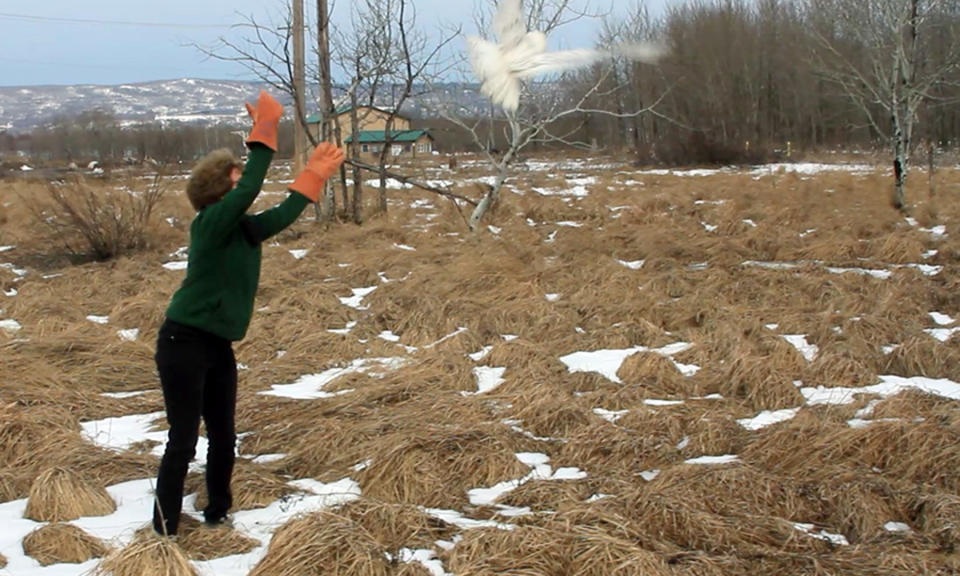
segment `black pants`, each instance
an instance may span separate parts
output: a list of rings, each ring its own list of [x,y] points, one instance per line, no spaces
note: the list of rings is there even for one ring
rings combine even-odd
[[[236,438],[234,428],[237,382],[236,362],[230,342],[201,330],[168,320],[160,328],[155,356],[162,387],[169,429],[168,439],[159,469],[153,518],[154,529],[160,534],[173,535],[177,533],[182,504],[185,478],[189,464],[195,455],[201,417],[206,427],[208,446],[206,476],[208,503],[203,516],[212,522],[225,516],[232,504],[230,482],[234,463]]]

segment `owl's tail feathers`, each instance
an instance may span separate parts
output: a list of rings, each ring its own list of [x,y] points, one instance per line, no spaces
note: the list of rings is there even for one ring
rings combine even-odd
[[[650,63],[655,63],[664,57],[668,52],[665,46],[661,44],[649,42],[640,43],[620,44],[613,47],[612,53],[632,60]]]

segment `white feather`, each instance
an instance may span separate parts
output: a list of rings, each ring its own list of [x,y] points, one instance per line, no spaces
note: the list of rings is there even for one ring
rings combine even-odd
[[[649,43],[636,43],[632,44],[622,44],[614,47],[614,52],[629,59],[639,61],[650,63],[654,63],[666,55],[666,48],[659,44]]]
[[[597,61],[619,56],[650,63],[654,62],[665,54],[663,48],[654,44],[635,44],[619,45],[607,50],[582,49],[554,52],[547,52],[547,35],[538,31],[527,31],[526,18],[522,9],[522,0],[500,0],[493,22],[493,31],[498,39],[499,45],[475,36],[467,37],[468,55],[475,74],[481,84],[481,92],[510,114],[518,110],[522,87],[519,80],[550,72],[557,72],[584,67]]]
[[[516,110],[519,106],[519,101],[521,89],[519,79],[510,73],[510,69],[504,66],[505,60],[501,51],[501,47],[478,37],[468,37],[467,41],[470,60],[475,74],[481,83],[481,93],[489,97],[491,101],[500,105],[507,110]]]
[[[522,9],[522,0],[500,0],[493,21],[493,29],[502,46],[508,49],[519,44],[527,33],[526,18]]]

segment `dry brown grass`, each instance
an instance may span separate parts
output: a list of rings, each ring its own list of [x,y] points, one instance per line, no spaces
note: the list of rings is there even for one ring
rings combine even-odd
[[[655,576],[671,574],[670,569],[664,560],[655,553],[644,549],[631,541],[591,526],[579,526],[569,527],[555,523],[544,526],[523,526],[514,530],[480,529],[469,532],[450,554],[450,566],[457,574],[474,575],[515,574],[582,574],[594,576],[613,574],[619,575],[643,573]]]
[[[712,554],[743,555],[744,551],[773,548],[805,554],[826,550],[828,546],[825,542],[808,537],[796,530],[791,522],[775,516],[765,515],[755,516],[743,511],[726,514],[719,514],[699,506],[696,500],[691,499],[692,494],[680,495],[662,495],[652,491],[641,489],[627,499],[630,519],[647,532],[647,539],[661,539],[682,549],[696,549]]]
[[[617,373],[618,377],[627,384],[644,385],[654,390],[662,391],[669,395],[682,393],[683,376],[670,359],[660,354],[649,352],[641,352],[631,356],[625,360]]]
[[[426,514],[418,506],[380,502],[367,498],[362,498],[339,507],[338,514],[362,527],[380,546],[389,551],[395,552],[404,547],[415,548],[431,548],[438,539],[449,539],[456,531],[453,527],[440,520]]]
[[[54,467],[40,474],[33,482],[23,517],[40,522],[59,522],[73,520],[87,516],[106,516],[116,511],[116,505],[112,498],[103,487],[66,468]]]
[[[0,499],[7,500],[27,497],[37,477],[54,465],[82,476],[88,481],[104,486],[144,477],[155,472],[157,463],[155,457],[127,452],[121,454],[94,447],[81,436],[74,418],[58,404],[72,399],[69,390],[65,390],[62,397],[54,403],[55,388],[39,392],[45,396],[34,405],[24,407],[12,404],[0,409],[0,437],[3,441],[0,447]],[[39,390],[34,388],[23,397],[30,398]]]
[[[259,465],[241,459],[236,462],[231,482],[232,491],[234,495],[233,508],[237,510],[250,510],[264,507],[287,495],[294,493],[296,489],[290,486],[285,479]],[[185,488],[185,493],[196,492],[198,497],[193,505],[200,511],[206,506],[207,500],[206,486],[202,475],[197,475],[189,478]]]
[[[684,455],[691,458],[703,455],[739,454],[749,441],[749,432],[735,420],[742,416],[738,414],[726,413],[718,410],[705,412],[701,416],[687,424],[685,431],[688,442],[683,451]]]
[[[906,522],[911,516],[908,507],[910,496],[906,483],[898,485],[880,475],[858,472],[828,466],[818,473],[815,491],[823,508],[819,521],[846,535],[850,543],[857,544],[883,536],[886,532],[883,527],[888,521]]]
[[[91,559],[103,557],[109,549],[98,539],[88,534],[81,529],[71,524],[55,523],[43,526],[35,530],[26,536],[23,541],[23,549],[25,554],[36,560],[43,566],[62,563],[68,563],[79,564]]]
[[[528,469],[514,456],[530,443],[508,429],[488,426],[473,428],[422,430],[405,430],[398,434],[384,437],[370,447],[372,463],[357,475],[364,495],[383,501],[402,504],[417,504],[430,507],[459,508],[467,503],[467,489],[492,486],[500,482],[521,477]]]
[[[170,539],[156,535],[151,529],[138,534],[130,544],[107,555],[93,570],[93,576],[199,576],[198,572],[178,545]]]
[[[365,497],[334,511],[295,520],[279,531],[256,574],[345,573],[424,575],[423,566],[387,560],[403,547],[435,548],[447,571],[459,574],[655,574],[713,576],[955,573],[957,569],[956,401],[912,391],[882,400],[862,396],[843,406],[805,406],[795,381],[809,387],[874,385],[880,374],[960,379],[960,337],[943,344],[928,335],[931,311],[960,316],[960,241],[955,227],[960,207],[949,195],[960,173],[942,169],[941,195],[931,200],[919,186],[909,191],[920,226],[947,225],[948,236],[937,240],[876,199],[889,180],[881,174],[722,174],[704,178],[638,173],[624,163],[600,169],[597,159],[581,158],[581,164],[555,171],[519,170],[499,206],[487,221],[502,231],[467,234],[454,207],[417,191],[391,192],[390,213],[359,226],[319,226],[305,219],[265,246],[261,282],[249,336],[235,347],[241,370],[237,420],[241,455],[285,454],[279,461],[257,466],[239,459],[233,486],[239,509],[263,506],[288,493],[290,478],[357,479]],[[0,188],[4,243],[17,246],[0,257],[28,274],[0,266],[0,287],[17,295],[0,297],[0,319],[15,318],[24,328],[13,335],[0,330],[0,501],[27,497],[32,479],[53,466],[64,467],[100,486],[155,475],[157,460],[139,451],[114,452],[92,446],[80,433],[79,421],[163,410],[152,359],[157,326],[184,273],[159,267],[186,243],[191,213],[183,198],[163,198],[147,250],[106,264],[73,264],[24,224],[28,213],[12,193],[29,194],[34,184]],[[527,475],[516,452],[545,452],[554,468],[576,466],[589,474],[583,481],[528,481],[499,500],[502,504],[531,507],[531,514],[513,519],[467,503],[467,491]],[[635,353],[619,367],[620,384],[594,372],[571,373],[558,358],[576,351],[664,346],[681,340],[693,346],[672,359],[702,368],[684,378],[670,360],[652,353]],[[300,377],[374,357],[405,357],[403,367],[341,377],[326,387],[337,396],[307,402],[257,394]],[[191,573],[171,549],[139,540],[139,552],[100,565],[140,575],[171,565],[174,573]],[[180,543],[194,559],[242,552],[254,544],[235,532],[199,531],[194,546],[188,519]],[[455,508],[472,518],[516,523],[515,531],[455,529],[426,515],[423,506]],[[415,167],[473,194],[471,179],[488,174],[466,162],[452,175],[427,163]],[[736,421],[780,408],[802,408],[794,419],[753,432]],[[539,196],[533,187],[564,187],[580,176],[597,178],[585,199]],[[505,383],[488,394],[462,396],[476,389],[473,367],[506,367]],[[833,546],[794,529],[797,521],[847,536],[852,546]],[[802,334],[821,351],[810,364],[780,335]],[[742,463],[719,466],[685,465],[690,457],[737,453]],[[375,285],[362,310],[347,308],[338,298]],[[889,279],[826,270],[830,266],[892,271]],[[934,277],[900,266],[922,263],[945,267]],[[595,409],[626,411],[615,423],[604,421]],[[137,342],[120,341],[117,329],[139,328]],[[106,398],[102,392],[151,391],[128,399]],[[911,533],[886,532],[889,520],[911,525]],[[434,546],[438,538],[458,542],[449,553]],[[253,210],[267,208],[279,197],[262,195]],[[110,315],[107,326],[89,322],[87,314]],[[874,421],[863,429],[847,425],[854,416]],[[748,262],[793,262],[784,270]],[[379,337],[389,329],[401,339],[397,344]],[[466,355],[492,347],[480,362]],[[646,260],[638,270],[617,262]],[[287,251],[309,249],[300,261]],[[330,333],[355,321],[348,334]],[[640,476],[659,469],[652,482]]]
[[[766,358],[758,356],[740,356],[730,362],[726,371],[718,374],[720,381],[717,387],[723,396],[745,400],[757,411],[772,410],[794,407],[803,403],[802,396],[789,375],[774,368]]]
[[[917,376],[923,376],[933,378],[949,378],[956,379],[959,375],[958,364],[960,364],[960,344],[944,344],[929,336],[923,335],[905,340],[886,357],[882,364],[882,369],[886,373],[908,377]]]
[[[522,427],[536,436],[547,438],[568,438],[579,429],[589,424],[594,418],[589,405],[572,394],[557,389],[554,383],[542,383],[535,386],[528,386],[524,392],[512,395],[514,406],[509,412],[512,417],[520,421]]]
[[[0,471],[0,502],[5,502],[25,497],[29,494],[31,479],[30,470],[23,468],[6,468]]]
[[[390,565],[381,547],[370,532],[357,522],[334,511],[322,511],[292,520],[277,530],[264,557],[252,570],[251,576],[289,576],[365,574],[372,576],[386,576],[390,574]]]
[[[960,418],[953,401],[919,390],[906,390],[895,395],[885,398],[874,405],[872,412],[872,418],[877,419],[900,418],[909,421],[923,419],[953,427]]]
[[[959,463],[960,453],[950,439],[954,437],[954,432],[934,422],[898,421],[877,421],[864,428],[854,428],[833,424],[788,423],[762,435],[746,447],[743,454],[750,461],[761,462],[772,469],[790,474],[811,473],[834,466],[847,466],[852,471],[868,472],[875,469],[890,477],[921,484],[932,484],[951,491],[957,488],[957,480],[948,470]]]
[[[226,527],[206,527],[200,522],[188,516],[183,516],[179,525],[177,545],[192,560],[205,561],[249,552],[260,545],[258,541]]]
[[[528,507],[535,512],[545,512],[562,511],[580,505],[595,493],[590,481],[551,480],[527,481],[517,487],[498,500],[498,503],[521,508]]]
[[[582,429],[559,447],[558,452],[564,462],[574,462],[585,470],[603,470],[607,473],[628,476],[650,469],[655,469],[680,460],[680,453],[676,447],[682,439],[682,424],[668,415],[657,417],[632,411],[615,425],[600,420]]]
[[[645,486],[644,493],[703,503],[702,507],[714,513],[726,516],[742,514],[753,516],[771,516],[798,521],[808,518],[819,511],[817,500],[806,493],[802,482],[789,478],[784,478],[744,464],[717,466],[707,466],[684,464],[666,469]]]
[[[919,526],[922,530],[936,541],[940,549],[951,553],[955,552],[960,544],[960,498],[952,494],[939,493],[931,495],[920,495],[913,504]]]
[[[871,385],[878,381],[876,373],[852,354],[843,352],[821,352],[810,365],[803,379],[804,385],[830,387],[863,387]]]
[[[5,468],[28,464],[44,446],[44,440],[50,440],[50,436],[56,434],[59,440],[68,433],[57,433],[66,429],[72,431],[75,423],[65,410],[36,410],[26,409],[16,403],[11,403],[0,407],[0,460]]]

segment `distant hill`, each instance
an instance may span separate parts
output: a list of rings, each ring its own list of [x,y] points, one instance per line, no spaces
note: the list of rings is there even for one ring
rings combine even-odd
[[[190,79],[179,79],[109,86],[94,85],[0,87],[0,129],[21,133],[49,123],[59,116],[75,116],[85,111],[100,110],[109,112],[122,122],[135,123],[148,122],[214,124],[220,123],[231,124],[245,122],[246,114],[243,103],[256,97],[261,87],[276,92],[262,83],[235,81]],[[440,85],[435,92],[411,100],[403,107],[403,112],[414,117],[427,117],[435,106],[454,103],[469,112],[482,113],[488,105],[473,84],[451,84]],[[377,105],[391,106],[391,91],[387,88]],[[291,106],[291,99],[277,96],[287,106]]]

